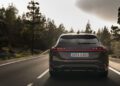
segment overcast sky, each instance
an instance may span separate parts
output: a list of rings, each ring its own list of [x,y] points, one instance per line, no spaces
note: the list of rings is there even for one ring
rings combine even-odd
[[[84,11],[88,13],[90,13],[98,16],[102,18],[103,19],[110,21],[116,21],[118,12],[117,12],[120,5],[120,0],[77,0],[77,3],[76,3],[79,8]]]
[[[61,23],[63,23],[67,29],[71,28],[71,27],[75,29],[76,30],[81,29],[79,30],[85,29],[85,26],[89,19],[91,26],[94,30],[98,30],[96,29],[101,28],[105,25],[110,27],[113,24],[117,22],[117,10],[120,4],[120,0],[35,0],[40,2],[40,7],[42,14],[43,14],[48,18],[54,19],[57,25]],[[28,3],[31,0],[0,0],[0,6],[2,6],[2,5],[6,7],[10,3],[12,3],[18,8],[19,12],[20,15],[27,10],[26,7]]]

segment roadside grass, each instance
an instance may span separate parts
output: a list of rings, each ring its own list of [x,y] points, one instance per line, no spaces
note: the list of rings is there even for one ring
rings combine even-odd
[[[31,52],[29,51],[18,51],[20,52],[11,53],[13,54],[6,52],[5,55],[1,56],[0,55],[0,60],[4,60],[15,59],[15,58],[18,59],[16,58],[27,57],[32,56]],[[44,51],[38,50],[34,52],[34,55],[37,55],[43,52]]]

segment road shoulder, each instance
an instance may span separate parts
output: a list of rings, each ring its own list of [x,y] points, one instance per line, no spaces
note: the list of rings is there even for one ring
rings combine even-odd
[[[11,59],[7,60],[0,60],[0,65],[3,65],[6,64],[4,65],[9,64],[21,61],[32,59],[39,57],[40,55],[44,55],[49,51],[47,50],[45,51],[40,54],[28,56],[24,57]]]
[[[115,58],[111,58],[110,56],[109,65],[109,66],[115,69],[120,72],[120,59]]]

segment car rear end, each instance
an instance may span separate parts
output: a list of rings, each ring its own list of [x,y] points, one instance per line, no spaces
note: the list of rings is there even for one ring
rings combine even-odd
[[[51,76],[56,74],[56,72],[73,71],[92,71],[99,72],[101,75],[106,76],[107,76],[108,70],[108,55],[107,51],[103,45],[102,46],[100,42],[95,35],[87,34],[79,34],[75,35],[61,35],[59,39],[58,40],[57,44],[52,48],[50,50],[49,67]]]

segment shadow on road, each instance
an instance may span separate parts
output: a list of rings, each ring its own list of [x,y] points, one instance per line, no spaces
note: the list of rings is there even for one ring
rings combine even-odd
[[[74,73],[70,73],[68,74],[67,72],[66,74],[62,74],[55,78],[53,78],[49,77],[46,81],[43,86],[120,86],[120,85],[118,85],[114,82],[108,77],[109,78],[102,78],[97,75],[98,74],[88,73],[80,73],[82,74]]]

